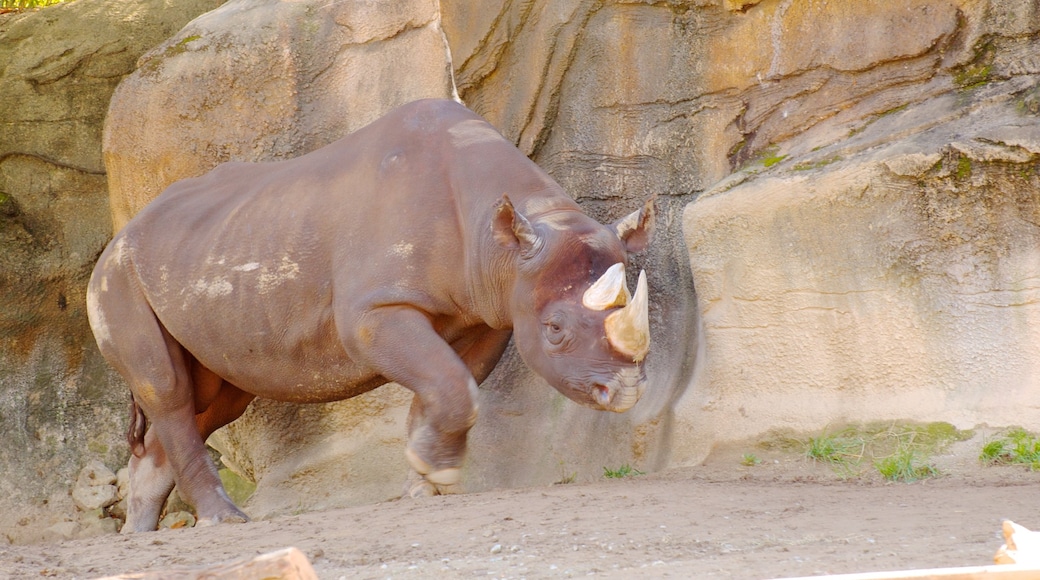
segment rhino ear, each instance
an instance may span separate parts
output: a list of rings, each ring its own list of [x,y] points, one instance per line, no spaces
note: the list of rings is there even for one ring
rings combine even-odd
[[[507,195],[503,195],[495,210],[492,225],[493,237],[500,246],[510,249],[518,249],[524,257],[529,257],[541,248],[542,241],[526,217],[515,209]]]
[[[656,195],[648,200],[641,209],[626,216],[613,224],[612,228],[625,245],[628,253],[637,253],[643,251],[649,244],[652,237],[655,222],[654,203],[656,199]]]

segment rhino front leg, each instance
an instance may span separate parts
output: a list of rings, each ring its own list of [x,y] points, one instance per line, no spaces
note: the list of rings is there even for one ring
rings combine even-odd
[[[409,306],[381,307],[367,312],[352,328],[353,332],[343,338],[344,347],[355,360],[362,361],[385,377],[413,391],[416,397],[406,456],[411,467],[427,481],[437,487],[447,487],[458,483],[466,446],[466,435],[477,419],[477,383],[467,366],[453,348],[437,334],[426,314]]]
[[[482,383],[490,374],[500,359],[508,344],[511,334],[510,330],[495,329],[484,327],[473,329],[451,345],[471,373],[476,384]],[[456,484],[446,485],[437,485],[429,481],[414,469],[411,469],[404,488],[404,496],[415,498],[456,493],[461,492],[461,486]],[[414,396],[408,418],[408,431],[410,441],[416,427],[425,423],[422,401],[419,396]]]

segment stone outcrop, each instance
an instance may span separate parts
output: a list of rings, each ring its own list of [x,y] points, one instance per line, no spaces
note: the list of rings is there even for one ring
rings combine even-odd
[[[481,418],[472,433],[465,485],[474,490],[598,477],[604,467],[628,463],[645,470],[701,461],[713,446],[779,429],[811,430],[846,421],[912,419],[1035,425],[1040,342],[1036,307],[1039,137],[1040,7],[1015,0],[936,0],[832,2],[781,0],[596,1],[590,0],[412,0],[397,3],[233,1],[181,28],[188,19],[218,3],[124,4],[81,1],[0,21],[0,89],[20,106],[0,110],[0,341],[0,472],[0,494],[56,506],[88,454],[115,465],[122,460],[125,388],[90,346],[83,311],[83,287],[93,261],[110,233],[109,210],[117,228],[173,180],[199,174],[225,160],[277,160],[313,150],[415,97],[458,95],[550,173],[597,219],[610,222],[656,194],[660,228],[653,248],[632,261],[650,274],[652,347],[647,363],[652,385],[636,409],[616,417],[579,408],[551,390],[510,351],[481,389]],[[253,516],[384,499],[398,494],[404,473],[404,420],[410,393],[390,385],[347,402],[299,407],[260,402],[213,440],[229,465],[260,484],[247,509]],[[152,46],[112,99],[100,161],[100,122],[113,87]],[[53,483],[25,492],[41,473],[60,473]],[[61,522],[49,534],[73,534],[76,522]],[[89,31],[85,40],[73,40],[71,28]]]
[[[715,443],[756,437],[772,430],[810,432],[851,422],[903,420],[948,421],[958,426],[1036,424],[1040,405],[1040,310],[1037,306],[1040,274],[1040,175],[1040,62],[1035,58],[1040,20],[1036,7],[1018,3],[914,2],[861,14],[868,3],[845,5],[810,21],[830,23],[823,34],[782,3],[758,25],[760,35],[775,29],[773,55],[746,66],[724,82],[746,98],[746,112],[736,121],[745,139],[731,157],[744,168],[711,187],[685,209],[684,226],[701,318],[703,349],[697,377],[678,409],[672,462],[699,462]],[[858,38],[887,37],[909,41],[858,46]],[[827,53],[821,43],[834,44],[832,31],[854,40]]]
[[[122,434],[126,419],[126,394],[122,382],[99,356],[86,321],[84,299],[85,284],[95,260],[111,234],[105,173],[101,156],[102,124],[111,94],[124,75],[133,71],[137,57],[181,28],[191,18],[220,4],[215,0],[115,3],[94,0],[80,0],[31,12],[0,15],[0,92],[4,100],[0,113],[0,429],[0,541],[26,539],[30,526],[44,527],[57,512],[73,513],[69,491],[81,467],[92,457],[113,465],[125,462],[127,454]],[[53,530],[76,529],[63,522]]]
[[[112,212],[116,230],[173,181],[202,174],[224,161],[266,161],[294,157],[327,144],[372,121],[394,107],[419,98],[452,96],[453,86],[436,0],[411,0],[393,3],[256,0],[233,0],[195,20],[142,58],[137,69],[114,93],[105,130],[104,152],[111,193]]]

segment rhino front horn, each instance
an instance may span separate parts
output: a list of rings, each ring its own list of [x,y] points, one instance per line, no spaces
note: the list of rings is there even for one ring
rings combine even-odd
[[[648,297],[648,286],[645,271],[641,271],[635,293],[625,307],[610,314],[605,321],[605,327],[607,338],[615,350],[627,356],[631,356],[634,362],[639,362],[643,360],[648,352],[650,339],[649,326]]]
[[[631,297],[627,288],[626,280],[625,267],[623,263],[619,262],[611,267],[591,286],[584,293],[582,302],[585,307],[594,310],[600,311],[619,306],[624,306]]]

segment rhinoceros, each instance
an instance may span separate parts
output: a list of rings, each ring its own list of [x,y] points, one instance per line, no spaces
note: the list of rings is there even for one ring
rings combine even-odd
[[[621,412],[635,405],[647,383],[643,362],[650,348],[646,273],[640,272],[635,292],[629,293],[625,270],[628,255],[648,245],[654,222],[653,199],[609,227],[586,216],[561,187],[483,119],[454,100],[424,100],[405,105],[334,143],[292,160],[263,163],[224,163],[203,176],[175,182],[117,233],[99,258],[86,292],[89,320],[101,353],[128,382],[131,391],[130,448],[131,483],[125,532],[155,529],[164,501],[176,483],[182,497],[196,508],[199,525],[249,520],[227,495],[203,443],[211,433],[239,417],[255,397],[300,403],[344,400],[393,381],[413,391],[405,453],[410,469],[411,495],[434,495],[458,484],[468,431],[477,419],[478,384],[490,374],[512,337],[523,361],[569,399],[596,409]]]

